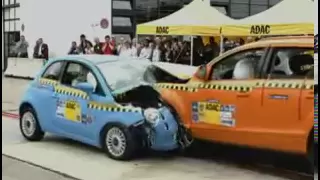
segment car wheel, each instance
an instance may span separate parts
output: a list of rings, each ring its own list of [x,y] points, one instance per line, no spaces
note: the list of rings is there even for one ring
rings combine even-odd
[[[24,109],[23,109],[20,115],[20,119],[19,123],[20,129],[21,132],[24,137],[25,138],[30,141],[39,141],[43,139],[45,133],[42,130],[39,124],[35,111],[31,108],[26,108]]]
[[[129,160],[133,158],[138,147],[137,147],[139,143],[137,141],[134,134],[124,127],[116,125],[112,125],[106,127],[103,133],[103,148],[107,155],[111,158],[117,160]]]

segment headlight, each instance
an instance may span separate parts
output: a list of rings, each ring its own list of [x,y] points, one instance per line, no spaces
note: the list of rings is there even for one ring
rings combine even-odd
[[[149,108],[144,111],[144,116],[147,122],[154,126],[156,126],[158,123],[160,119],[160,115],[158,110],[153,108]]]

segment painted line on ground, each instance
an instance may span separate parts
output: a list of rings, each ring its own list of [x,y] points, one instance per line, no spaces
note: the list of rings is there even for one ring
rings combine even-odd
[[[19,119],[19,115],[14,113],[4,112],[2,112],[2,116],[3,116],[15,119]]]
[[[74,177],[62,172],[58,171],[45,167],[41,166],[31,162],[20,159],[16,157],[4,154],[1,155],[4,156],[8,158],[10,158],[14,160],[19,161],[23,163],[27,164],[31,166],[37,167],[46,171],[49,171],[57,174],[63,177],[68,178],[74,180],[81,180],[81,179]]]

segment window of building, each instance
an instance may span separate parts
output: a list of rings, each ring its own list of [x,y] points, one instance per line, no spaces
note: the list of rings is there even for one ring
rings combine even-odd
[[[19,11],[18,12],[19,6],[15,0],[5,0],[5,6],[3,6],[4,32],[4,49],[8,57],[14,57],[16,53],[15,52],[15,48],[16,42],[20,41],[20,20],[17,15]]]
[[[131,1],[117,0],[113,0],[113,7],[112,5],[113,9],[129,10],[132,10],[132,6],[130,2]]]
[[[281,1],[283,0],[267,0],[269,1],[269,5],[272,6],[280,2]]]
[[[268,9],[268,6],[266,5],[257,5],[251,4],[250,7],[250,15],[258,14],[259,13]]]
[[[131,19],[128,17],[113,17],[112,20],[113,26],[114,26],[129,27],[127,26],[131,27],[132,25]]]
[[[249,16],[249,4],[245,3],[232,3],[230,6],[230,16],[236,19],[239,19],[244,18],[248,16]]]

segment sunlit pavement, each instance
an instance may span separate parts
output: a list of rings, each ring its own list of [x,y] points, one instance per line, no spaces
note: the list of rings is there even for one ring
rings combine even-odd
[[[212,146],[214,153],[207,152],[211,150],[206,148],[206,152],[200,147],[199,151],[204,151],[184,157],[176,154],[165,155],[154,154],[139,158],[130,162],[121,162],[112,160],[106,157],[100,150],[72,141],[49,135],[42,142],[31,143],[26,141],[21,137],[18,126],[18,120],[14,118],[2,117],[2,150],[3,154],[58,172],[83,180],[164,180],[162,179],[171,180],[181,179],[188,180],[210,180],[214,179],[223,180],[254,180],[258,179],[271,180],[278,180],[295,179],[299,180],[316,179],[310,175],[292,172],[297,167],[289,167],[290,171],[283,171],[282,168],[287,168],[282,164],[295,164],[298,166],[304,166],[303,161],[298,158],[278,156],[271,154],[265,154],[261,155],[253,151],[240,150],[238,151],[232,148],[217,146]],[[27,85],[26,81],[6,79],[3,85],[3,99],[8,103],[3,103],[3,111],[10,110],[10,112],[17,113],[17,107],[23,91]],[[266,161],[265,165],[255,163],[255,159],[260,163],[265,161],[260,159],[275,159],[277,162]],[[33,172],[35,176],[38,172]],[[39,177],[44,177],[39,173]],[[275,164],[280,167],[274,167]],[[290,161],[285,163],[282,161]],[[35,178],[28,178],[36,180]]]

